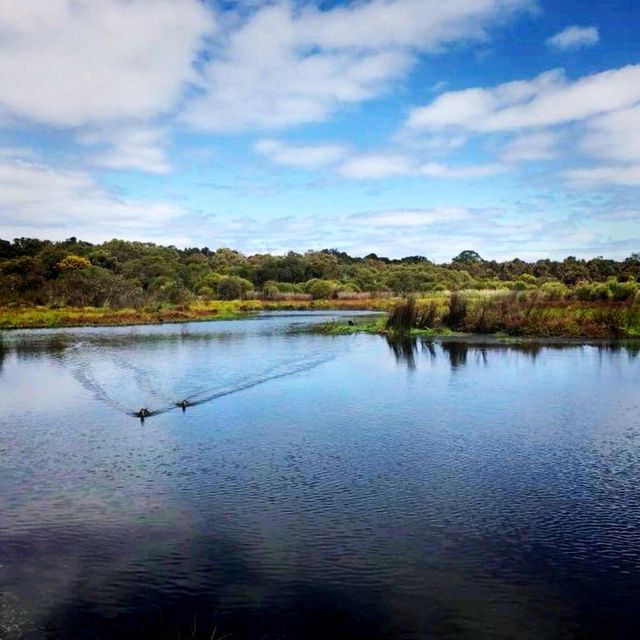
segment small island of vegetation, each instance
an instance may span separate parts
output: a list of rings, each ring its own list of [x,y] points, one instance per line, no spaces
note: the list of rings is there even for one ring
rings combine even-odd
[[[319,329],[331,333],[362,331],[445,333],[495,333],[519,336],[609,338],[640,338],[640,252],[620,261],[599,257],[587,260],[568,257],[561,261],[486,260],[473,251],[464,251],[447,263],[439,265],[420,255],[395,260],[373,254],[360,258],[333,249],[281,255],[259,254],[248,256],[232,249],[186,248],[117,240],[95,245],[72,238],[58,242],[21,237],[12,241],[0,240],[0,328],[12,328],[151,323],[234,318],[264,310],[295,309],[354,309],[389,311],[388,320],[375,323],[332,323]]]

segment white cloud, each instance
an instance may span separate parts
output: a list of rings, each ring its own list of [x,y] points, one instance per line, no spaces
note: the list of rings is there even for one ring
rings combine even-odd
[[[431,162],[418,168],[418,174],[428,177],[436,177],[454,179],[472,179],[492,176],[506,172],[507,168],[503,165],[497,164],[471,165],[450,166],[441,163]]]
[[[631,106],[640,101],[640,65],[631,65],[617,69],[613,69],[568,82],[561,70],[555,70],[544,73],[531,80],[518,81],[501,84],[488,89],[476,88],[444,93],[427,106],[417,108],[412,111],[407,123],[409,127],[435,130],[449,128],[480,132],[508,131],[534,127],[545,127],[573,122]]]
[[[334,144],[296,145],[287,144],[277,140],[265,139],[257,142],[253,147],[257,152],[265,156],[275,163],[283,166],[306,169],[316,169],[329,166],[343,159],[347,153],[347,149],[344,145]]]
[[[19,118],[51,125],[66,127],[119,120],[149,118],[174,108],[183,93],[186,83],[195,79],[192,64],[204,35],[214,30],[213,13],[197,0],[127,0],[47,0],[43,2],[26,2],[22,0],[3,0],[0,23],[0,118]]]
[[[536,161],[552,159],[556,154],[557,136],[553,133],[549,131],[536,132],[531,133],[521,134],[508,142],[502,150],[500,154],[501,159],[506,162]]]
[[[554,257],[562,259],[569,254],[588,257],[599,255],[626,257],[637,244],[637,238],[629,237],[629,226],[625,220],[603,220],[595,227],[592,216],[579,220],[574,215],[563,219],[553,216],[534,218],[515,214],[507,208],[473,208],[461,206],[440,206],[431,208],[372,210],[352,214],[295,216],[291,215],[262,220],[245,217],[229,221],[217,220],[213,232],[221,245],[238,247],[248,252],[269,250],[281,253],[293,249],[300,251],[330,246],[361,256],[373,252],[391,257],[422,254],[436,261],[448,260],[464,249],[472,248],[488,259],[510,259],[516,256],[526,259]]]
[[[362,222],[368,225],[387,227],[419,227],[432,225],[438,223],[459,221],[471,217],[470,211],[462,207],[438,207],[431,209],[392,210],[354,214],[348,218],[352,221]]]
[[[142,126],[138,128],[132,127],[124,127],[106,130],[97,130],[83,133],[78,137],[81,144],[107,146],[104,150],[92,156],[89,160],[94,165],[112,169],[135,169],[151,173],[162,174],[168,173],[172,169],[165,149],[167,142],[167,132],[156,128]]]
[[[407,157],[401,155],[387,154],[366,154],[351,158],[344,163],[339,169],[339,173],[344,177],[356,179],[377,179],[409,175],[414,171],[413,162]]]
[[[404,155],[390,154],[368,154],[353,157],[341,165],[338,170],[343,177],[354,179],[380,179],[403,176],[411,176],[450,179],[470,179],[481,178],[503,173],[508,169],[502,165],[494,164],[472,165],[460,165],[454,166],[436,162],[421,164],[415,159]]]
[[[204,93],[193,100],[187,107],[184,117],[194,127],[214,131],[233,131],[249,129],[280,128],[323,120],[341,107],[378,96],[388,88],[390,82],[403,76],[415,62],[417,51],[437,52],[449,43],[485,39],[488,25],[511,18],[517,11],[533,7],[533,0],[459,0],[443,3],[438,0],[373,0],[321,10],[309,4],[298,10],[289,1],[270,4],[252,13],[246,21],[229,33],[204,68],[201,86]]]
[[[640,164],[632,165],[609,165],[586,168],[577,168],[569,170],[565,173],[567,180],[574,185],[582,187],[589,187],[609,184],[623,186],[640,186]]]
[[[596,45],[599,41],[599,30],[595,27],[589,27],[571,26],[564,29],[547,40],[547,44],[554,48],[565,50],[576,49]]]
[[[595,157],[622,162],[640,162],[640,104],[633,107],[616,111],[594,119],[590,121],[581,142],[581,148],[586,152]]]
[[[118,237],[141,239],[141,235],[146,239],[169,238],[165,226],[176,221],[185,213],[181,208],[163,202],[144,202],[115,196],[96,184],[92,178],[84,172],[47,167],[43,165],[21,160],[0,159],[0,236],[26,235],[34,237],[63,238],[73,235],[94,241]],[[168,242],[179,241],[179,237]]]

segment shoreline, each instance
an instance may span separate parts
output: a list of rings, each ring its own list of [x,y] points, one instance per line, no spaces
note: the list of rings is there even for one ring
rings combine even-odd
[[[42,306],[22,307],[0,307],[0,331],[94,327],[122,327],[247,319],[265,312],[319,312],[388,313],[401,302],[401,298],[302,300],[282,300],[214,300],[186,305],[166,305],[142,309],[117,309],[90,307],[73,307],[51,308]],[[308,326],[303,330],[328,335],[343,335],[366,333],[400,337],[425,337],[468,340],[472,336],[503,341],[591,341],[640,341],[640,333],[635,321],[624,326],[610,322],[584,323],[584,319],[612,308],[610,304],[586,303],[571,304],[547,302],[540,307],[543,312],[533,323],[507,326],[502,330],[479,331],[472,325],[454,330],[444,324],[436,323],[427,328],[389,327],[384,319],[351,322],[337,319]],[[638,305],[626,306],[637,319]],[[433,298],[417,301],[423,304],[432,304]],[[556,320],[550,323],[549,318]]]
[[[368,300],[265,301],[254,300],[212,301],[185,306],[166,306],[156,309],[114,309],[91,307],[65,307],[56,309],[42,306],[26,307],[0,307],[0,330],[46,329],[84,327],[153,325],[177,323],[233,320],[249,318],[261,312],[276,311],[358,311],[385,312],[398,300],[377,298]]]

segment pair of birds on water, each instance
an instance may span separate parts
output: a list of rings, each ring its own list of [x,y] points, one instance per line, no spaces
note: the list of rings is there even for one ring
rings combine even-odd
[[[153,414],[148,409],[143,407],[133,415],[139,418],[143,422],[146,417],[149,417]],[[183,400],[174,404],[176,406],[182,408],[182,411],[185,412],[187,407],[191,405],[187,400]]]

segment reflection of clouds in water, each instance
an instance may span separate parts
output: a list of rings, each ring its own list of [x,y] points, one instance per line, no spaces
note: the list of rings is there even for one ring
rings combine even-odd
[[[141,406],[148,408],[148,415],[155,415],[179,408],[179,403],[185,399],[189,406],[198,405],[278,379],[310,370],[334,358],[339,353],[336,341],[322,337],[285,335],[282,330],[268,330],[257,334],[227,331],[213,333],[191,332],[184,329],[165,333],[94,334],[40,336],[33,340],[23,339],[15,341],[13,348],[26,359],[46,354],[65,366],[91,397],[119,412],[134,415]],[[346,348],[344,342],[340,347],[340,353]]]

